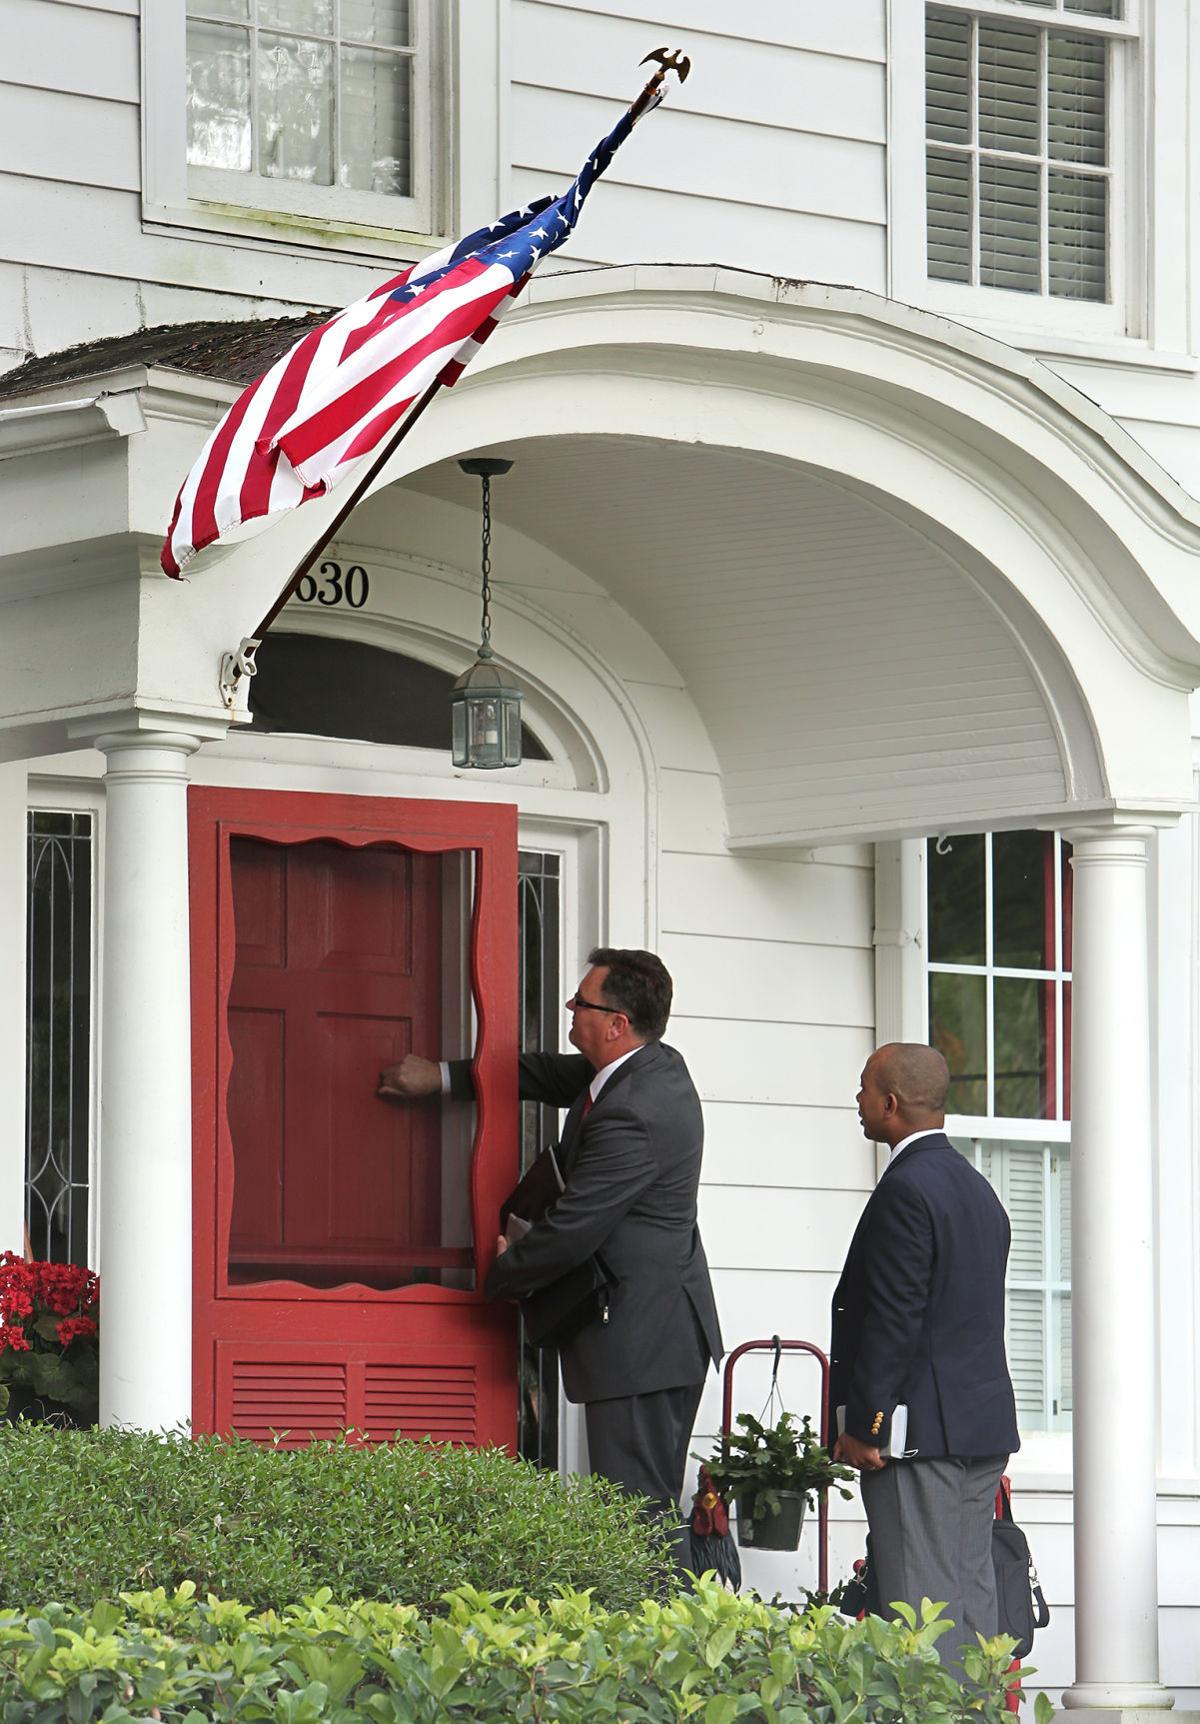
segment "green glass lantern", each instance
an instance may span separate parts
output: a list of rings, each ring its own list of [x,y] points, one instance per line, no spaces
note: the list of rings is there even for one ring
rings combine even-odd
[[[461,460],[458,464],[465,473],[480,478],[482,487],[482,605],[481,640],[474,663],[456,680],[451,695],[452,756],[455,767],[494,769],[521,765],[521,692],[509,674],[496,662],[491,643],[490,597],[491,479],[509,472],[513,463],[508,459],[483,457]]]

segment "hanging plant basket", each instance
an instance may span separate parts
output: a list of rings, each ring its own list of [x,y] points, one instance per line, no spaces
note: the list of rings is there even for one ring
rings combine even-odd
[[[760,1512],[755,1514],[755,1497],[742,1496],[737,1497],[737,1541],[740,1546],[768,1550],[798,1550],[804,1521],[807,1499],[805,1493],[780,1490],[773,1493],[778,1503],[778,1508],[759,1504]]]
[[[807,1503],[819,1493],[833,1488],[850,1497],[845,1483],[854,1479],[853,1469],[833,1461],[818,1440],[807,1414],[798,1427],[785,1410],[772,1427],[749,1414],[739,1414],[735,1429],[722,1435],[713,1454],[703,1458],[713,1486],[726,1503],[736,1503],[737,1544],[745,1549],[792,1550],[798,1549]]]

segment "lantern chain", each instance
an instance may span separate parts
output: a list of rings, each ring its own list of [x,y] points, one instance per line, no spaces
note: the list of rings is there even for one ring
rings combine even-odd
[[[490,476],[486,474],[481,476],[482,496],[481,594],[482,598],[481,649],[488,648],[486,656],[490,656],[490,641],[491,623],[490,606],[491,596],[490,573],[491,567],[490,552],[492,531],[490,493]]]

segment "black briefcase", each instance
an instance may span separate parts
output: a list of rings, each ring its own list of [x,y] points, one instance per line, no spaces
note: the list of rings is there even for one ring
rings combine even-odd
[[[617,1283],[599,1256],[592,1256],[557,1280],[525,1297],[520,1301],[527,1339],[539,1347],[561,1347],[595,1319],[608,1324],[610,1293]]]

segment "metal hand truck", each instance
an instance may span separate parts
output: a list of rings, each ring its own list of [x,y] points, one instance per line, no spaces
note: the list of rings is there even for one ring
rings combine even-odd
[[[823,1447],[829,1448],[830,1415],[829,1398],[830,1365],[827,1355],[814,1344],[801,1340],[786,1340],[776,1336],[769,1339],[756,1339],[741,1344],[729,1354],[723,1369],[722,1443],[732,1434],[733,1422],[732,1380],[735,1365],[746,1353],[769,1352],[775,1355],[774,1370],[777,1374],[780,1356],[784,1352],[806,1353],[817,1361],[821,1378],[820,1398],[819,1439]],[[823,1593],[828,1591],[828,1511],[827,1490],[818,1492],[818,1589]]]

